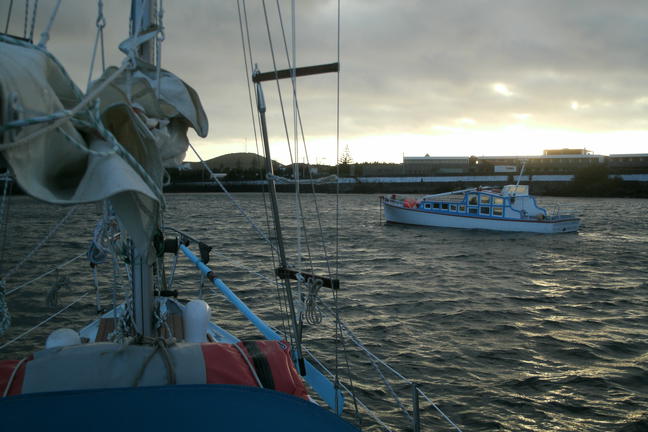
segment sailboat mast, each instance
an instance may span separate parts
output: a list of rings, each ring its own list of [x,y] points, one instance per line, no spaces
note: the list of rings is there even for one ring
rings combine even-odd
[[[132,0],[131,5],[131,14],[130,37],[134,37],[147,31],[156,25],[156,21],[155,0]],[[155,41],[151,39],[140,45],[137,49],[137,57],[148,63],[153,64],[155,60]]]
[[[291,277],[296,278],[300,272],[288,268],[281,228],[272,163],[270,152],[269,143],[265,113],[266,107],[261,82],[289,78],[294,79],[298,77],[339,71],[339,63],[332,63],[320,65],[303,67],[295,67],[287,69],[261,73],[256,66],[252,77],[255,84],[257,104],[260,120],[265,156],[265,165],[268,176],[267,180],[271,198],[271,203],[280,259],[280,266],[277,270],[277,274],[284,279],[287,293],[289,308],[291,316],[290,321],[295,340],[295,347],[300,373],[305,376],[305,365],[302,353],[301,342],[302,321],[297,322],[298,318],[295,313],[294,301],[290,281]],[[335,290],[339,287],[337,281],[328,280],[328,285]]]
[[[266,109],[261,83],[257,81],[256,85],[257,107],[259,111],[262,135],[262,139],[265,153],[265,167],[268,175],[267,180],[271,198],[271,204],[276,235],[279,254],[280,265],[283,269],[288,268],[285,250],[280,219],[275,182],[273,178],[274,173],[273,169],[268,136],[266,119],[265,115]],[[291,317],[289,321],[295,338],[295,350],[301,374],[305,376],[305,369],[301,345],[301,328],[297,324],[294,302],[291,285],[290,278],[286,275],[284,279],[287,295],[287,300]],[[255,75],[259,74],[257,69]]]
[[[133,310],[136,333],[141,336],[150,337],[154,336],[153,309],[154,305],[154,280],[151,255],[152,251],[152,239],[143,244],[135,244],[132,250],[132,256],[133,276],[132,281],[133,287]],[[150,28],[155,22],[154,0],[131,0],[131,15],[130,38],[135,37]],[[153,63],[155,50],[154,41],[150,40],[137,47],[137,57],[149,63]]]

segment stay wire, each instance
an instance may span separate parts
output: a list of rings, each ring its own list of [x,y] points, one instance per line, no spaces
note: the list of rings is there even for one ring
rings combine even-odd
[[[285,133],[288,146],[289,153],[291,164],[295,164],[291,147],[291,142],[289,134],[288,129],[280,82],[278,78],[278,72],[275,55],[272,39],[269,22],[265,0],[262,1],[268,38],[271,55],[273,64],[273,70],[275,74],[275,82],[277,86],[278,95],[281,109],[284,128]]]
[[[312,173],[308,170],[309,177],[311,181],[311,188],[314,199],[315,212],[317,216],[323,251],[326,264],[328,271],[329,278],[332,278],[330,266],[330,260],[325,241],[323,227],[320,214],[317,196],[313,179]],[[296,110],[298,118],[302,141],[304,146],[304,151],[308,168],[310,167],[310,163],[308,151],[306,144],[305,134],[298,101],[296,99]],[[282,21],[281,16],[281,12],[279,4],[277,0],[277,6],[279,13],[280,21],[282,24],[282,31],[284,46],[289,67],[291,67],[291,60],[288,52],[288,48]],[[304,224],[304,231],[309,255],[310,257],[310,249],[308,242],[305,221]],[[311,261],[311,272],[314,273],[313,269],[312,258]]]
[[[102,62],[102,72],[105,72],[104,46],[103,41],[103,29],[105,26],[105,18],[103,14],[103,0],[98,0],[98,11],[97,15],[96,24],[97,29],[91,59],[86,89],[86,93],[90,89],[90,85],[92,81],[92,77],[96,58],[97,51],[100,43],[101,50]]]
[[[29,39],[33,44],[33,37],[35,28],[35,24],[37,12],[38,4],[38,0],[34,0],[34,6],[32,12],[32,17]]]
[[[259,143],[259,139],[257,127],[257,121],[260,125],[260,119],[255,116],[254,105],[252,95],[252,89],[253,85],[250,81],[249,77],[254,63],[249,28],[249,24],[246,4],[245,0],[243,0],[243,15],[245,23],[245,36],[243,33],[243,25],[241,21],[240,0],[237,1],[238,8],[245,68],[245,72],[248,89],[249,102],[255,141],[256,154],[260,156]],[[264,183],[262,183],[261,189],[264,205],[267,232],[271,233],[268,204],[266,195],[267,191]],[[259,165],[259,160],[257,157],[255,161],[256,168],[259,172],[261,179],[265,177],[263,170]],[[272,273],[274,274],[274,268],[276,267],[275,250],[271,247],[272,261]],[[280,292],[280,286],[278,278],[275,273],[275,285],[278,292]],[[282,314],[282,322],[284,317],[284,312],[280,297],[280,307]],[[246,51],[246,40],[247,42],[247,54]],[[249,64],[247,60],[249,54]]]
[[[0,350],[1,350],[17,341],[38,328],[50,321],[57,316],[64,312],[87,296],[92,292],[88,291],[79,297],[71,303],[66,306],[57,312],[51,315],[47,318],[35,326],[12,339],[1,346],[0,345]]]
[[[337,177],[336,188],[336,228],[335,232],[336,240],[336,252],[335,256],[336,260],[335,265],[336,279],[339,279],[339,237],[340,203],[339,199],[340,185],[339,142],[340,132],[339,134],[340,96],[340,73],[338,69],[337,77],[336,104],[336,173]],[[335,331],[336,341],[340,341],[341,337],[338,298],[337,292],[333,290],[336,329]],[[340,58],[340,0],[337,0],[337,61],[339,66]],[[339,360],[338,343],[335,344],[335,386],[339,386]]]
[[[247,44],[247,52],[249,56],[249,63],[246,62],[246,69],[245,73],[248,84],[248,90],[255,142],[256,154],[260,156],[261,152],[259,148],[259,139],[258,130],[256,125],[261,123],[260,118],[260,112],[255,116],[254,104],[252,96],[253,86],[249,79],[249,74],[251,73],[254,62],[249,29],[249,24],[246,4],[245,0],[243,0],[243,10],[245,25],[245,33]],[[266,193],[268,193],[265,182],[263,183],[261,188],[264,205],[264,209],[266,220],[266,229],[269,234],[271,231],[270,224],[269,207]],[[259,166],[259,159],[257,158],[255,162],[256,167],[259,171],[261,178],[265,178],[265,174],[262,167]],[[272,270],[274,274],[275,262],[274,249],[271,249],[273,260],[273,266]],[[277,288],[279,288],[279,279],[275,276]],[[245,42],[243,42],[244,55],[245,53]]]
[[[6,23],[4,33],[7,34],[11,16],[12,12],[13,4],[13,0],[10,0],[10,3],[8,11]]]
[[[278,78],[277,71],[278,71],[272,38],[270,28],[268,15],[265,0],[262,1],[263,8],[268,40],[270,50],[273,64],[273,70],[275,74],[275,78],[282,116],[284,128],[291,164],[294,164],[293,153],[291,147],[291,142],[288,129],[285,110],[280,82]],[[291,319],[297,319],[297,317],[291,317]],[[266,158],[270,157],[266,154]],[[295,335],[296,338],[299,335]]]
[[[49,39],[51,30],[53,25],[60,6],[62,1],[63,0],[58,0],[51,14],[47,24],[45,28],[41,34],[40,40],[37,46],[40,48],[45,48]]]
[[[313,263],[311,250],[305,221],[302,201],[299,194],[299,177],[297,168],[295,175],[295,184],[297,208],[298,234],[303,231],[311,273],[315,274]],[[289,53],[285,29],[283,23],[283,19],[279,2],[276,0],[276,4],[282,35],[288,68],[294,71],[296,66],[294,58],[292,60]],[[292,93],[294,102],[295,126],[297,132],[297,124],[301,125],[301,120],[296,91],[296,81],[293,76],[291,80],[292,88]],[[308,159],[308,155],[302,126],[302,139],[307,160],[307,166],[310,166]],[[298,155],[299,138],[296,132],[294,139],[295,143],[295,154]],[[314,184],[312,184],[313,191],[313,195],[316,199]],[[298,236],[298,243],[302,238]],[[298,167],[298,162],[293,167]],[[312,173],[311,178],[312,181]]]
[[[28,261],[40,248],[44,246],[47,241],[52,237],[74,212],[77,208],[77,205],[71,207],[68,211],[58,223],[53,226],[50,230],[32,250],[17,264],[13,268],[2,275],[2,280],[5,281],[8,279]]]
[[[0,223],[2,227],[2,236],[0,240],[0,274],[2,274],[3,268],[5,261],[5,256],[7,241],[9,217],[9,213],[11,200],[11,195],[13,187],[13,182],[9,174],[9,170],[5,174],[5,181],[3,190],[2,203],[0,206]]]
[[[340,108],[340,75],[338,71],[337,77],[336,100],[336,162],[337,176],[338,180],[336,184],[336,204],[337,208],[336,215],[336,278],[339,274],[339,150],[340,124],[339,120]],[[339,328],[339,314],[338,297],[337,292],[333,289],[334,304],[336,320],[336,339],[341,343],[343,350],[343,356],[346,363],[347,377],[349,380],[351,387],[353,387],[353,381],[351,376],[347,350]],[[340,0],[338,0],[337,27],[337,62],[340,63]],[[337,347],[336,343],[335,362],[335,381],[337,387],[339,384],[339,361]],[[280,19],[282,26],[282,33],[284,36],[284,44],[290,68],[290,59],[288,53],[287,45],[278,0],[277,7],[279,11]],[[300,115],[300,123],[304,148],[306,149],[303,127]],[[354,403],[356,414],[358,416],[358,408],[354,396]],[[264,13],[265,11],[265,0],[264,2]],[[267,15],[266,13],[266,26],[267,24]],[[274,51],[273,53],[273,64],[274,62]],[[283,104],[282,106],[282,114],[283,112]]]
[[[243,11],[243,17],[241,14],[241,1],[237,0],[237,5],[244,61],[244,73],[246,77],[250,110],[252,120],[255,143],[256,155],[260,156],[259,141],[257,122],[260,124],[260,118],[257,118],[260,114],[255,115],[254,105],[252,95],[252,89],[253,85],[250,81],[250,76],[254,62],[252,51],[247,10],[245,0],[242,1]],[[291,328],[287,327],[285,319],[288,315],[285,294],[281,287],[279,279],[274,270],[276,266],[275,248],[271,246],[272,266],[270,270],[274,277],[274,282],[275,290],[280,311],[282,330],[284,334],[289,334],[292,341],[292,335]],[[264,210],[267,233],[271,233],[270,219],[267,199],[266,195],[267,191],[265,183],[262,183],[261,190],[264,206]],[[255,169],[263,179],[265,174],[259,164],[260,161],[258,157],[255,160]],[[243,30],[243,20],[245,23],[245,33]]]
[[[243,0],[243,12],[245,19],[245,34],[243,28],[243,18],[241,12],[241,0],[237,0],[237,6],[241,38],[244,62],[244,72],[246,79],[248,93],[248,97],[255,141],[256,154],[260,155],[259,146],[259,142],[257,128],[257,119],[255,115],[252,94],[252,84],[250,80],[251,66],[253,63],[252,51],[250,42],[249,29],[245,0]],[[278,279],[275,274],[275,287],[277,291],[282,319],[282,329],[285,331],[284,311],[282,297],[278,294],[281,292]],[[264,208],[266,219],[266,228],[268,233],[271,232],[270,228],[268,208],[264,185],[262,185],[262,195],[264,203]],[[274,270],[276,263],[274,249],[271,248],[272,258],[272,270]],[[263,176],[259,163],[259,158],[255,158],[255,168]],[[246,45],[246,34],[247,36],[247,48]],[[249,55],[249,64],[248,61],[248,53]]]
[[[29,0],[25,0],[25,14],[24,21],[23,38],[26,39],[27,39],[28,18],[29,14]]]
[[[274,270],[277,266],[278,259],[275,254],[275,249],[271,247],[272,265],[272,272],[275,278],[275,285],[279,301],[282,318],[282,322],[284,333],[290,335],[291,344],[294,344],[294,339],[297,335],[293,335],[293,327],[290,325],[286,326],[284,319],[289,316],[288,297],[287,290],[282,289],[282,283]],[[269,233],[274,231],[274,237],[278,239],[278,234],[273,226],[271,226],[270,217],[267,206],[265,207],[266,225],[268,232]],[[269,157],[269,155],[265,154],[265,148],[264,150],[264,157]],[[266,204],[265,195],[264,193],[264,204]],[[259,112],[259,118],[261,115]]]

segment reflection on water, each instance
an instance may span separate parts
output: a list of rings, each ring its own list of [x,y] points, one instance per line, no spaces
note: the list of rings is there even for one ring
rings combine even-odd
[[[377,196],[355,195],[340,197],[342,209],[339,242],[342,316],[366,345],[420,385],[466,431],[573,431],[648,430],[648,270],[648,200],[539,198],[539,205],[571,207],[583,220],[580,234],[546,235],[426,228],[381,224]],[[169,195],[166,223],[203,239],[215,248],[211,264],[221,277],[264,317],[280,327],[275,290],[239,265],[271,277],[273,267],[271,254],[223,195]],[[36,269],[55,265],[86,249],[97,217],[94,205],[81,208],[47,248],[36,254],[22,274],[8,281],[10,288],[38,273]],[[50,209],[21,196],[12,205],[11,248],[4,269],[24,257],[26,245],[35,243],[66,210]],[[45,303],[46,292],[55,281],[52,274],[9,298],[15,325],[3,342],[39,321],[49,309]],[[86,262],[65,269],[71,287],[59,292],[60,304],[65,304],[92,286]],[[335,196],[318,196],[328,255],[335,255]],[[243,335],[255,336],[255,332],[218,296],[210,295],[215,317],[227,330],[244,326]],[[93,317],[94,304],[91,299],[56,319],[48,329],[76,325]],[[321,241],[311,196],[304,197],[304,210],[310,226],[301,248],[316,251]],[[187,263],[180,261],[177,281],[184,298],[196,294],[200,279]],[[266,218],[260,194],[238,194],[242,205],[264,229]],[[2,358],[18,356],[43,343],[44,331],[28,335],[25,345],[0,352]],[[355,378],[360,391],[378,401],[390,398],[358,370]],[[331,329],[323,328],[306,328],[306,339],[318,349],[331,344]],[[287,217],[294,216],[291,195],[279,197]],[[326,272],[323,253],[313,257],[315,271]],[[99,276],[104,289],[112,285],[108,266]],[[295,239],[295,222],[285,220],[286,237]],[[383,414],[396,417],[398,413],[385,404]],[[290,241],[290,256],[294,258],[295,246]],[[104,306],[111,302],[108,293],[103,299]]]

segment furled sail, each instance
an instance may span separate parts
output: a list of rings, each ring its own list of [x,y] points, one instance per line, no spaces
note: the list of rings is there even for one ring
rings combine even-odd
[[[182,163],[189,144],[186,134],[188,127],[192,127],[200,137],[206,137],[208,129],[208,122],[197,93],[189,86],[173,74],[163,69],[160,70],[159,79],[155,66],[137,60],[137,67],[130,77],[123,73],[99,94],[104,122],[111,122],[110,112],[118,106],[132,108],[146,124],[158,148],[162,162],[165,167],[173,167]],[[104,81],[114,74],[117,68],[111,67],[104,72],[103,76],[93,83],[90,90],[101,85]],[[159,99],[157,92],[159,87]]]
[[[54,57],[46,51],[16,39],[0,35],[0,93],[2,128],[2,154],[12,170],[20,186],[29,194],[40,200],[59,205],[93,202],[109,198],[135,243],[145,244],[157,226],[158,209],[164,199],[161,193],[164,167],[181,163],[188,145],[186,131],[191,125],[201,137],[207,134],[207,120],[196,92],[171,73],[161,70],[159,87],[161,97],[157,97],[158,86],[156,70],[153,66],[138,62],[135,69],[116,76],[117,68],[110,68],[88,90],[97,92],[99,104],[95,111],[94,101],[71,117],[68,112],[80,104],[84,96]]]

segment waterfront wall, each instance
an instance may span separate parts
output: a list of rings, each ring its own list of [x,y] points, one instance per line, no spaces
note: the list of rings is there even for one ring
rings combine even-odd
[[[508,175],[490,175],[488,176],[445,176],[423,177],[340,177],[339,187],[340,193],[431,194],[479,186],[501,186],[505,184],[516,184],[518,176]],[[530,192],[535,195],[578,196],[609,196],[648,197],[648,174],[626,174],[583,182],[575,180],[575,175],[523,175],[520,182],[530,186]],[[211,182],[193,182],[175,183],[164,188],[166,192],[221,192],[220,186]],[[267,182],[260,180],[248,181],[222,181],[225,187],[231,192],[260,192]],[[314,190],[321,193],[335,193],[339,186],[333,183],[311,185],[308,180],[301,180],[301,192],[308,193]],[[277,184],[277,190],[281,192],[294,192],[294,184]]]

